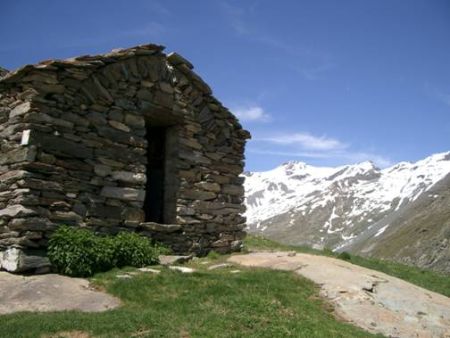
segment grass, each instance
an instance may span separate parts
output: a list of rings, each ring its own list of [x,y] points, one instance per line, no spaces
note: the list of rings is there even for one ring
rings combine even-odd
[[[73,311],[54,313],[22,313],[0,316],[0,337],[45,337],[49,338],[62,337],[78,338],[95,337],[299,337],[374,337],[360,329],[336,319],[328,306],[318,295],[318,287],[311,282],[290,272],[245,268],[239,267],[239,273],[231,273],[236,267],[208,270],[208,266],[224,261],[227,257],[212,253],[206,257],[187,264],[198,271],[192,274],[183,274],[161,267],[161,274],[137,273],[136,269],[118,269],[95,275],[92,281],[96,286],[120,298],[124,304],[119,308],[102,313],[88,314]],[[368,259],[351,255],[340,255],[352,263],[393,275],[428,289],[450,296],[450,279],[446,276],[396,263]],[[338,256],[330,250],[320,251],[305,247],[286,246],[260,237],[248,236],[245,243],[248,250],[294,250],[298,252],[325,255],[332,257]],[[129,279],[118,279],[117,274],[136,273]]]
[[[95,284],[122,299],[124,305],[118,309],[96,314],[85,314],[77,312],[43,313],[22,313],[0,316],[0,337],[201,337],[372,337],[374,336],[346,323],[336,320],[326,305],[318,296],[318,289],[312,282],[288,272],[241,268],[239,273],[231,273],[235,268],[207,270],[207,266],[222,261],[224,257],[216,259],[212,256],[198,260],[189,265],[198,269],[194,274],[183,274],[163,268],[160,274],[139,273],[128,279],[118,279],[116,275],[133,269],[114,270],[107,273],[97,274],[93,280]]]
[[[247,250],[289,250],[304,253],[322,255],[339,258],[345,258],[345,260],[357,265],[382,272],[387,274],[404,280],[421,287],[444,295],[450,298],[450,276],[432,271],[385,260],[372,259],[349,254],[337,254],[328,249],[323,251],[317,250],[307,247],[300,247],[285,245],[257,236],[248,235],[245,241]]]
[[[304,246],[297,246],[287,245],[259,236],[251,235],[247,235],[244,242],[245,248],[248,250],[273,250],[290,251],[294,251],[303,253],[316,254],[330,256],[334,256],[334,252],[328,249],[320,250],[314,249],[310,247]]]

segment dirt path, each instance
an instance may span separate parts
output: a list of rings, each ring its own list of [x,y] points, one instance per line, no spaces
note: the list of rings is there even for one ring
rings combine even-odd
[[[355,325],[374,333],[380,333],[389,337],[450,337],[450,298],[424,289],[399,279],[380,272],[354,265],[341,260],[327,257],[304,254],[293,255],[286,252],[259,252],[242,255],[236,255],[229,258],[230,262],[246,266],[261,267],[284,270],[293,271],[317,283],[321,288],[321,295],[330,300],[334,306],[337,315]]]
[[[92,289],[86,279],[76,278],[71,278],[54,274],[27,276],[14,275],[6,272],[0,272],[0,314],[6,314],[21,311],[52,311],[75,310],[86,312],[94,312],[105,311],[116,307],[120,305],[120,300],[108,294]]]

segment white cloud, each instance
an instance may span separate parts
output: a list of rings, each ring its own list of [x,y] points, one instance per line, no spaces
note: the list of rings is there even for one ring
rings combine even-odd
[[[253,147],[249,149],[249,152],[258,154],[269,155],[283,156],[298,157],[308,158],[321,159],[325,159],[330,157],[330,154],[317,152],[313,152],[291,151],[284,151],[267,149],[253,148]]]
[[[149,1],[142,3],[143,8],[144,8],[150,12],[147,14],[154,16],[154,15],[169,16],[171,15],[171,13],[167,8],[157,1]]]
[[[258,1],[251,4],[244,2],[240,3],[240,6],[225,1],[220,3],[222,11],[231,29],[237,36],[269,47],[273,49],[278,49],[282,54],[280,61],[285,60],[287,55],[290,61],[284,64],[292,70],[298,72],[305,80],[317,80],[324,74],[336,67],[335,63],[329,54],[312,47],[297,42],[287,41],[285,37],[278,36],[274,36],[262,28],[255,24],[254,19],[258,17],[259,13],[257,11]]]
[[[234,30],[236,34],[241,35],[249,35],[250,31],[244,18],[245,14],[246,14],[244,8],[237,7],[230,4],[226,2],[222,2],[221,7],[229,21],[230,26]]]
[[[234,109],[232,109],[233,112],[240,120],[250,122],[266,122],[270,121],[270,115],[264,111],[265,110],[261,107],[256,105],[251,105],[253,106],[242,107],[238,107]]]
[[[359,163],[359,162],[370,161],[374,162],[378,167],[385,168],[394,164],[390,159],[380,155],[372,153],[345,151],[332,152],[321,152],[289,151],[255,148],[251,147],[248,151],[252,153],[264,155],[281,156],[293,158],[312,159],[326,160],[330,162]]]
[[[450,106],[450,93],[444,93],[442,92],[438,94],[438,98],[444,103],[449,106]]]
[[[444,90],[433,85],[428,83],[425,83],[425,91],[429,96],[433,97],[438,100],[447,105],[450,106],[450,90]]]
[[[300,72],[305,79],[310,80],[317,80],[320,76],[321,74],[326,72],[334,68],[335,64],[329,61],[323,61],[323,62],[315,66],[307,67],[303,67],[303,66],[299,68],[295,67],[293,68]]]
[[[248,151],[252,153],[267,155],[288,157],[293,158],[315,159],[324,160],[331,163],[354,163],[368,161],[372,161],[378,166],[384,168],[392,165],[392,161],[387,158],[372,151],[363,151],[355,150],[350,144],[335,138],[324,136],[317,136],[307,132],[299,132],[295,133],[273,134],[261,137],[255,136],[249,145]]]
[[[323,136],[315,136],[309,133],[305,132],[298,132],[300,133],[286,134],[264,138],[260,139],[260,140],[278,144],[292,145],[296,145],[303,149],[308,150],[331,150],[344,149],[348,147],[348,145],[336,139]]]

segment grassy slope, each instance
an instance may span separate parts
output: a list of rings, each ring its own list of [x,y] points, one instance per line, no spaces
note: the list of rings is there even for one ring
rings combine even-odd
[[[39,314],[35,313],[23,313],[0,316],[0,337],[59,337],[54,333],[72,331],[81,331],[97,337],[287,337],[370,337],[373,336],[348,324],[337,321],[318,297],[318,290],[312,282],[288,272],[240,268],[240,273],[230,273],[235,267],[208,271],[207,265],[200,262],[216,263],[221,259],[211,260],[211,257],[190,264],[199,270],[192,275],[178,273],[165,269],[158,275],[145,273],[137,274],[131,279],[117,279],[116,275],[123,272],[116,270],[95,276],[94,282],[122,299],[125,304],[118,309],[98,314],[84,314],[75,312]]]
[[[371,335],[348,324],[337,321],[318,296],[318,289],[312,282],[288,272],[240,268],[240,273],[230,273],[234,268],[207,270],[207,266],[220,262],[226,258],[211,254],[209,258],[201,259],[191,263],[198,271],[191,275],[177,273],[163,268],[160,275],[140,273],[129,279],[119,279],[115,276],[125,271],[115,270],[94,276],[94,283],[122,299],[124,305],[118,309],[98,314],[85,314],[77,312],[53,313],[23,313],[0,316],[0,337],[62,337],[56,333],[75,331],[84,332],[96,337],[278,337],[370,337]],[[398,264],[350,256],[353,263],[393,275],[434,291],[450,296],[450,279],[446,276]],[[291,247],[258,237],[249,236],[246,241],[247,249],[286,250],[334,256],[331,251],[322,252],[308,248]]]
[[[450,297],[450,276],[398,263],[389,261],[365,258],[359,256],[351,255],[350,262],[354,264],[382,272],[397,277],[424,288]],[[247,236],[246,245],[249,250],[294,250],[298,252],[323,255],[336,257],[337,255],[330,250],[321,251],[312,249],[307,247],[297,247],[284,245],[261,237],[253,236]]]

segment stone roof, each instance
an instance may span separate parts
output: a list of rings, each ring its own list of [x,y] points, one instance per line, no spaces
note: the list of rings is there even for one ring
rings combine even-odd
[[[141,56],[157,56],[166,58],[168,65],[183,74],[197,90],[207,96],[210,96],[221,105],[222,105],[213,95],[212,91],[208,84],[193,70],[194,66],[180,54],[174,52],[167,54],[163,52],[165,48],[164,46],[155,44],[145,44],[133,47],[114,49],[110,52],[96,55],[85,55],[64,59],[55,59],[45,60],[35,64],[28,64],[11,71],[9,71],[0,67],[0,90],[6,90],[26,82],[42,81],[42,76],[44,83],[49,72],[58,72],[65,71],[66,76],[70,77],[77,81],[83,81],[98,69],[108,65],[136,57]],[[234,118],[234,122],[242,131],[243,138],[250,139],[251,137],[248,131],[244,130],[235,115],[228,108],[224,107]],[[50,83],[53,83],[53,78]]]
[[[208,95],[212,94],[212,90],[193,70],[193,66],[190,62],[180,55],[176,53],[165,54],[161,51],[165,50],[165,46],[153,44],[146,44],[124,49],[115,49],[108,53],[96,55],[85,55],[61,60],[57,59],[45,60],[35,64],[28,64],[10,72],[6,71],[0,79],[0,86],[7,86],[10,84],[19,82],[27,76],[30,72],[38,70],[51,70],[75,68],[98,68],[108,64],[116,62],[140,55],[162,55],[166,57],[169,64],[179,70],[194,83],[199,90]],[[0,75],[4,69],[0,68]]]
[[[9,73],[9,72],[8,70],[1,67],[0,68],[0,79]]]

